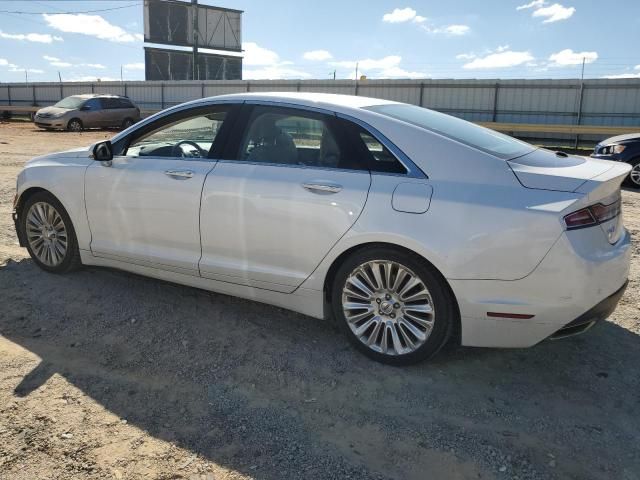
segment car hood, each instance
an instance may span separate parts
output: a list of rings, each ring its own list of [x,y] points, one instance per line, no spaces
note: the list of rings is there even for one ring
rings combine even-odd
[[[636,140],[640,140],[640,133],[632,133],[628,134],[620,135],[608,138],[598,143],[601,145],[606,145]]]
[[[538,149],[529,154],[507,161],[519,181],[526,188],[571,192],[575,192],[586,182],[610,170],[616,163],[579,156],[561,154],[543,149]]]
[[[52,106],[48,106],[50,107],[45,107],[37,111],[37,114],[56,114],[65,113],[71,110],[69,109]]]
[[[30,167],[52,165],[58,165],[70,163],[71,164],[76,164],[80,161],[82,163],[93,161],[91,157],[91,153],[92,147],[81,147],[79,148],[71,149],[66,151],[58,152],[36,157],[26,162],[25,166]]]

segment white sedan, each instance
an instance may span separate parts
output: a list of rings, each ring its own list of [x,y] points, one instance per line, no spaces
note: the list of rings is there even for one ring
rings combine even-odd
[[[281,93],[228,95],[198,100],[167,109],[92,147],[48,155],[30,160],[18,177],[14,217],[19,238],[37,265],[49,272],[64,273],[83,265],[105,266],[276,305],[314,317],[335,319],[355,346],[375,360],[403,365],[431,357],[448,341],[484,347],[529,347],[543,340],[579,333],[611,314],[626,286],[630,260],[630,236],[622,225],[620,185],[629,172],[629,165],[567,155],[542,149],[467,122],[423,108],[379,99],[335,95]]]

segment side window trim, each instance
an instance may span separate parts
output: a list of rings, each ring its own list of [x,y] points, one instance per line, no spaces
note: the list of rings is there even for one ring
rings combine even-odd
[[[429,178],[406,154],[378,130],[365,122],[359,119],[343,113],[336,112],[335,114],[338,118],[355,123],[362,128],[372,137],[387,149],[406,170],[408,173],[398,173],[371,171],[371,175],[383,175],[400,176],[414,178]]]

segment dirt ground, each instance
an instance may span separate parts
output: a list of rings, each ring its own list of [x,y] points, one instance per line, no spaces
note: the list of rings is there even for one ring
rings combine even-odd
[[[106,269],[88,268],[70,275],[56,276],[39,271],[18,245],[10,215],[16,177],[24,161],[39,154],[85,145],[112,136],[113,132],[42,132],[27,123],[0,123],[0,479],[411,479],[640,479],[640,315],[638,295],[640,288],[640,191],[623,191],[625,223],[635,237],[630,285],[615,314],[584,335],[523,350],[503,350],[460,348],[445,352],[430,362],[405,369],[378,365],[354,351],[331,325],[273,307]]]

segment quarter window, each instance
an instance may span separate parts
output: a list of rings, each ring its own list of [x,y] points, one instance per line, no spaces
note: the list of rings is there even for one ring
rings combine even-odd
[[[359,136],[369,153],[369,164],[371,172],[402,173],[407,173],[406,169],[388,149],[368,132],[361,130]]]
[[[206,158],[226,117],[226,110],[183,119],[167,124],[136,139],[130,145],[125,155],[129,156],[181,157],[190,158]]]

